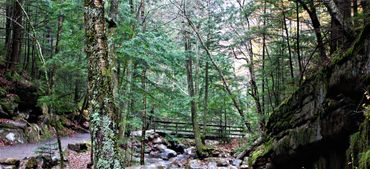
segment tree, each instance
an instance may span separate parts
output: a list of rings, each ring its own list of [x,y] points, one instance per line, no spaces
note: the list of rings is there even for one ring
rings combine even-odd
[[[108,59],[107,38],[105,32],[106,30],[104,14],[104,0],[93,0],[95,1],[85,0],[85,30],[86,46],[85,51],[89,60],[88,77],[89,108],[90,116],[90,126],[93,139],[93,162],[94,168],[118,169],[122,168],[120,161],[118,148],[119,150],[117,135],[117,126],[115,122],[117,108],[114,103],[112,80],[112,68],[114,67]]]
[[[197,152],[197,155],[202,158],[207,156],[206,152],[205,151],[205,147],[202,142],[200,127],[198,123],[197,107],[195,99],[195,92],[193,76],[193,58],[191,50],[191,41],[189,32],[185,29],[189,26],[185,24],[184,29],[184,46],[186,54],[186,66],[187,80],[188,92],[190,100],[190,103],[191,117],[193,129]],[[184,15],[187,15],[186,3],[184,3]]]
[[[7,50],[8,48],[7,55],[7,68],[13,72],[15,72],[20,59],[20,55],[22,36],[22,18],[23,14],[22,7],[22,0],[13,0],[14,5],[10,8],[8,8],[8,12],[12,11],[12,18],[10,22],[11,22],[12,36],[11,40],[8,39]]]
[[[338,49],[344,50],[348,48],[355,34],[349,21],[351,18],[351,1],[345,0],[327,0],[329,1],[324,1],[324,3],[330,14],[332,18],[331,21],[331,33],[330,52],[332,53],[336,51]]]
[[[308,4],[302,0],[296,0],[299,2],[309,15],[313,26],[316,37],[317,43],[317,48],[319,49],[320,55],[320,59],[323,64],[327,64],[329,62],[329,58],[327,57],[323,40],[321,32],[321,25],[316,12],[316,8],[313,1],[309,1]]]

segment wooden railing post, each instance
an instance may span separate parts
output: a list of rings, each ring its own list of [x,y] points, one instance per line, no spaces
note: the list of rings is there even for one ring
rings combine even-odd
[[[176,131],[175,132],[177,136],[178,133],[178,123],[176,123]]]

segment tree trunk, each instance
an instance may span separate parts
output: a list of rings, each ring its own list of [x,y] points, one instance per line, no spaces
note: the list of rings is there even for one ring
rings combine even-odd
[[[113,83],[112,74],[112,68],[113,66],[109,60],[107,42],[104,12],[104,0],[85,0],[85,26],[86,46],[85,51],[89,60],[88,69],[88,82],[90,122],[91,134],[94,138],[93,143],[93,162],[94,168],[105,169],[121,169],[122,167],[119,155],[119,148],[117,140],[117,126],[115,121],[116,117],[117,109],[114,103],[112,81]]]
[[[349,21],[351,17],[351,1],[347,0],[326,0],[328,1],[323,1],[324,4],[328,10],[332,18],[331,21],[331,28],[330,49],[330,53],[333,53],[338,49],[345,51],[350,45],[350,41],[354,38],[355,34]]]
[[[202,142],[202,138],[200,128],[198,122],[197,111],[197,107],[195,99],[195,93],[193,77],[193,60],[191,54],[190,56],[191,46],[189,31],[185,30],[184,31],[185,51],[187,56],[186,65],[187,81],[188,85],[188,91],[190,100],[191,118],[192,122],[195,141],[196,144],[197,154],[200,158],[206,157],[207,155],[205,151],[205,147]],[[186,15],[186,13],[184,10],[184,14]]]
[[[143,98],[143,102],[142,119],[142,128],[141,145],[140,163],[142,165],[146,164],[145,163],[145,143],[146,125],[146,118],[147,114],[146,110],[147,108],[146,91],[146,68],[144,68],[142,72],[142,77],[141,82],[142,80],[142,88],[144,91]]]
[[[265,113],[265,84],[266,80],[265,75],[265,60],[266,42],[266,13],[266,0],[264,0],[263,7],[263,23],[262,44],[262,112]]]
[[[249,61],[248,66],[249,73],[250,75],[250,79],[249,83],[251,88],[251,92],[249,94],[251,95],[255,102],[257,114],[260,116],[259,119],[259,127],[262,133],[266,132],[265,131],[265,116],[262,110],[259,93],[258,88],[256,82],[256,78],[254,68],[254,60],[253,55],[254,57],[252,46],[252,40],[250,39],[245,43],[244,44],[248,52],[248,54],[249,58],[245,60],[248,61]],[[247,25],[248,30],[250,27],[249,19],[247,14],[241,9],[241,13],[242,11],[244,14],[244,18],[246,19]],[[242,9],[242,4],[239,3],[240,9],[241,7]]]
[[[242,121],[245,125],[249,132],[250,130],[251,132],[251,127],[249,122],[245,120],[245,115],[243,110],[237,97],[234,97],[231,89],[230,88],[225,76],[224,75],[222,70],[217,64],[213,58],[210,51],[207,47],[202,38],[199,32],[194,25],[190,19],[187,15],[184,15],[186,20],[187,20],[189,25],[192,29],[196,35],[201,45],[206,52],[208,58],[211,63],[215,68],[220,77],[223,84],[224,88],[229,96],[231,97],[233,105],[237,110],[242,119]]]
[[[58,25],[56,39],[56,43],[54,49],[55,54],[57,54],[59,51],[59,44],[61,36],[63,25],[64,20],[64,16],[63,15],[59,15],[58,18]],[[61,143],[60,136],[59,132],[60,130],[59,126],[61,125],[56,124],[55,129],[56,129],[58,146],[60,157],[60,168],[63,169],[64,167],[64,160],[62,148]],[[50,89],[53,93],[53,86],[55,79],[55,73],[56,67],[53,63],[51,73],[51,78],[52,82],[50,84]],[[61,122],[57,122],[55,123],[59,123]],[[52,94],[51,92],[50,95]]]
[[[362,0],[361,3],[365,17],[364,15],[364,24],[366,25],[370,24],[370,4],[369,0]],[[365,49],[365,56],[368,60],[367,61],[367,72],[370,73],[370,38],[369,38],[364,41]]]
[[[286,36],[286,40],[288,48],[289,60],[290,74],[292,82],[294,78],[293,65],[292,55],[290,42],[289,33],[288,27],[286,23],[286,18],[284,6],[282,10],[283,20],[283,27],[285,31]]]
[[[206,60],[204,71],[205,71],[205,75],[204,98],[204,102],[203,119],[203,134],[205,137],[206,129],[207,120],[208,110],[208,103],[209,91],[208,93],[209,87],[209,64]]]
[[[303,79],[303,78],[302,61],[300,53],[300,24],[299,11],[300,13],[299,8],[299,3],[300,2],[296,1],[296,17],[297,21],[296,30],[297,28],[296,35],[296,41],[297,55],[299,71],[299,84],[297,85],[300,85]]]
[[[316,37],[317,45],[319,50],[320,56],[321,64],[324,65],[328,64],[329,60],[329,59],[326,54],[326,50],[324,45],[322,36],[321,31],[321,25],[316,13],[315,4],[314,6],[314,1],[309,1],[309,6],[307,6],[307,4],[301,0],[296,0],[299,2],[309,15],[312,22],[312,23]]]
[[[11,20],[13,11],[12,4],[11,6],[9,0],[7,0],[6,9],[6,27],[4,28],[6,28],[5,32],[6,30],[5,43],[5,50],[7,51],[7,55],[9,51],[8,50],[11,45],[10,43],[11,41],[12,24],[12,21]]]
[[[7,61],[7,68],[13,72],[17,71],[16,70],[16,67],[19,62],[20,52],[21,47],[22,29],[22,15],[23,13],[21,5],[22,5],[23,0],[14,0],[12,20],[12,29],[13,27],[12,36],[12,40],[11,51]]]

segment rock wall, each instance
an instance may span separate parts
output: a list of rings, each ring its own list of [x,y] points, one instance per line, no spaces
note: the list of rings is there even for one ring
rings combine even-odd
[[[363,55],[363,41],[369,37],[370,29],[368,25],[346,53],[336,56],[332,64],[321,70],[314,76],[306,80],[298,90],[289,98],[280,105],[271,115],[267,124],[267,131],[264,143],[253,152],[249,159],[249,164],[255,168],[270,168],[293,169],[301,168],[334,169],[346,168],[347,163],[346,158],[346,152],[350,143],[350,135],[358,131],[359,124],[364,121],[363,111],[361,105],[369,103],[364,94],[365,90],[369,90],[370,74],[366,66],[368,58]]]

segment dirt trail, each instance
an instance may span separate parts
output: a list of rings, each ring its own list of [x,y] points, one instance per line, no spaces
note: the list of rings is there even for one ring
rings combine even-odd
[[[0,147],[0,159],[6,158],[10,158],[23,159],[26,157],[36,156],[35,152],[37,148],[45,144],[51,143],[55,143],[57,139],[50,139],[52,140],[42,141],[44,142],[35,143],[19,144],[11,146]],[[76,134],[72,136],[64,137],[61,138],[62,146],[64,150],[68,144],[71,144],[85,142],[90,140],[90,134],[86,133],[87,134]]]

